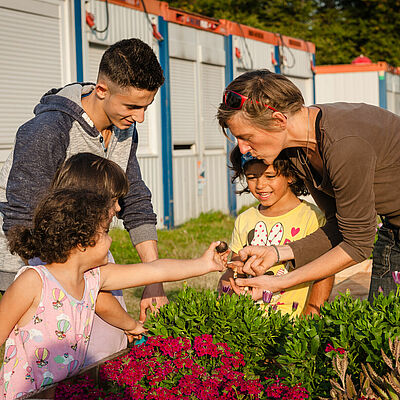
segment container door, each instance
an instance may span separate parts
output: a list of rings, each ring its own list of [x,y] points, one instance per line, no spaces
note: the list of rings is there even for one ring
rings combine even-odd
[[[16,132],[19,126],[33,117],[33,108],[39,101],[42,95],[52,88],[60,87],[71,79],[69,72],[69,61],[64,56],[64,48],[59,44],[71,42],[63,28],[66,13],[64,1],[42,1],[32,0],[28,2],[9,0],[3,0],[0,4],[0,88],[0,163],[5,161],[13,145]]]
[[[173,155],[174,220],[177,225],[197,216],[202,212],[217,210],[228,212],[227,195],[225,138],[219,130],[215,118],[216,112],[221,99],[224,86],[224,73],[225,62],[224,39],[221,35],[176,24],[170,22],[169,27],[171,109],[171,120]]]
[[[283,61],[281,68],[281,73],[289,78],[301,91],[306,105],[310,105],[314,103],[313,94],[313,74],[311,68],[311,64],[312,56],[309,52],[286,46],[281,46],[279,47]],[[299,46],[303,43],[295,39],[288,39],[294,45],[298,44]]]

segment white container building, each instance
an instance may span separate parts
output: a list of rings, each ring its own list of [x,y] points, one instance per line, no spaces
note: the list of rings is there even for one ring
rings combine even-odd
[[[73,5],[71,1],[61,0],[31,0],[27,1],[5,0],[0,0],[0,115],[0,164],[6,160],[14,143],[16,132],[19,126],[34,116],[33,109],[45,92],[52,87],[60,87],[74,79],[75,73],[75,57],[73,21]]]
[[[251,196],[236,197],[234,186],[230,184],[227,155],[232,146],[220,132],[215,116],[225,86],[243,71],[265,68],[284,73],[301,88],[308,104],[313,102],[313,83],[312,62],[314,55],[314,45],[297,39],[289,38],[224,20],[218,20],[172,8],[167,3],[154,0],[25,0],[0,0],[0,50],[1,54],[0,65],[0,163],[4,162],[12,148],[18,127],[33,116],[33,108],[47,89],[61,86],[74,81],[96,81],[100,57],[110,45],[123,38],[138,37],[150,45],[159,58],[167,80],[146,113],[145,123],[138,124],[139,139],[138,156],[144,180],[152,192],[154,209],[158,216],[158,228],[171,228],[212,209],[235,213],[244,205],[252,202]],[[394,89],[397,82],[390,80]]]
[[[316,74],[315,78],[316,84],[316,103],[349,102],[360,102],[382,107],[392,112],[400,115],[400,80],[399,69],[390,67],[386,62],[380,62],[376,63],[354,64],[332,65],[318,66],[315,68]]]

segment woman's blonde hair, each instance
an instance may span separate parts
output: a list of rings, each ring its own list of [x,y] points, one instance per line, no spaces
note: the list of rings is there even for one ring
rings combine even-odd
[[[229,120],[238,113],[253,125],[265,129],[272,129],[272,117],[273,111],[265,106],[268,105],[283,113],[294,113],[300,110],[304,104],[304,99],[300,91],[289,79],[282,75],[274,73],[265,69],[246,72],[236,78],[227,86],[225,90],[230,90],[245,96],[249,98],[243,104],[242,108],[238,110],[229,108],[223,101],[218,108],[217,117],[218,121],[223,130],[224,134],[227,136],[225,129]]]

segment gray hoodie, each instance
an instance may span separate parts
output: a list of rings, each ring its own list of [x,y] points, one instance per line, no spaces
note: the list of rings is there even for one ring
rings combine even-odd
[[[89,93],[94,89],[94,84],[74,83],[59,89],[52,89],[41,98],[40,102],[34,109],[35,117],[21,126],[17,133],[14,149],[4,165],[0,173],[0,210],[4,218],[3,229],[6,233],[12,226],[19,224],[25,225],[31,222],[33,210],[41,196],[47,191],[57,169],[64,160],[79,152],[89,152],[109,159],[120,165],[127,174],[130,186],[128,194],[122,199],[121,217],[134,245],[147,240],[157,240],[156,227],[156,219],[151,202],[151,192],[143,182],[136,154],[138,143],[138,136],[135,124],[125,131],[115,127],[107,149],[103,147],[101,135],[83,109],[81,102],[81,96]]]

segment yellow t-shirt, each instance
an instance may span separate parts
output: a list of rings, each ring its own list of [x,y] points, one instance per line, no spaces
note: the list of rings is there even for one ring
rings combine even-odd
[[[275,217],[267,217],[261,214],[257,207],[252,207],[241,214],[237,217],[231,239],[230,248],[233,252],[237,253],[244,247],[250,245],[259,246],[280,245],[284,245],[293,241],[301,239],[317,230],[321,226],[325,225],[325,218],[321,211],[314,205],[303,200],[299,205],[287,213],[283,215]],[[279,293],[275,293],[270,304],[276,306],[283,313],[292,313],[292,306],[293,302],[298,302],[298,308],[292,315],[300,315],[306,306],[312,283],[305,283],[293,287]],[[274,265],[270,270],[276,275],[284,274],[288,273],[290,263]]]

